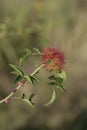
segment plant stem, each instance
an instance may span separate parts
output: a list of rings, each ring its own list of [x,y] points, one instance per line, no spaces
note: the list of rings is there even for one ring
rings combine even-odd
[[[41,64],[36,70],[31,73],[31,76],[35,75],[44,65],[45,64]]]
[[[15,88],[17,89],[15,89],[5,98],[0,101],[0,105],[2,103],[7,103],[8,101],[15,93],[17,91],[25,84],[26,80],[23,80],[19,82],[17,87]],[[31,73],[31,76],[35,75],[44,65],[45,64],[41,64],[40,66]]]
[[[5,98],[0,101],[0,103],[1,103],[5,102],[3,103],[7,102],[8,102],[8,101],[14,94],[17,90],[19,90],[20,87],[24,85],[25,81],[23,82],[22,80],[21,83],[15,88],[17,89],[15,89]]]

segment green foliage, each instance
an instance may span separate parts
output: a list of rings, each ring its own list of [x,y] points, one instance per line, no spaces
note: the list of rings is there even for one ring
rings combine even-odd
[[[30,76],[26,75],[23,77],[30,83],[34,85],[34,81],[38,81],[40,80],[35,77],[30,75],[28,75]]]
[[[53,89],[53,93],[51,98],[49,102],[44,105],[45,106],[49,106],[55,102],[56,98],[56,91],[57,90]]]
[[[24,61],[31,55],[37,55],[35,54],[41,55],[41,53],[39,49],[37,48],[33,48],[33,51],[29,50],[31,49],[25,48],[23,52],[23,54],[19,61],[20,65],[23,66]]]
[[[48,84],[52,86],[55,86],[56,88],[60,88],[61,90],[66,91],[63,85],[63,81],[66,80],[66,74],[64,70],[61,70],[61,71],[54,75],[52,75],[48,77],[50,81]],[[51,98],[49,102],[45,104],[45,106],[49,106],[55,102],[56,96],[56,91],[54,87],[53,88],[53,93]]]
[[[14,71],[10,73],[12,73],[18,75],[20,75],[22,78],[24,76],[24,72],[17,66],[12,64],[9,64],[10,66]]]
[[[21,57],[19,61],[21,66],[23,66],[24,61],[32,54],[31,50],[27,48],[25,48],[23,52],[23,56]]]
[[[66,92],[66,90],[62,84],[57,84],[57,88],[59,88],[64,91]]]
[[[63,85],[63,81],[66,80],[66,74],[64,70],[62,70],[55,75],[53,75],[49,76],[49,80],[51,80],[48,84],[53,86],[53,85],[57,87],[58,88],[63,89],[61,90],[65,91],[65,89]]]
[[[25,48],[23,52],[23,54],[21,58],[20,59],[20,65],[22,65],[19,67],[16,65],[10,64],[10,67],[14,70],[10,73],[12,73],[16,75],[16,77],[13,83],[17,85],[15,91],[14,91],[6,97],[4,101],[3,99],[0,103],[4,102],[11,98],[12,95],[20,88],[24,85],[26,81],[27,81],[34,86],[37,81],[38,83],[39,79],[36,77],[40,69],[46,65],[44,64],[42,64],[34,70],[31,74],[27,75],[24,72],[22,68],[23,65],[27,58],[31,55],[33,56],[38,54],[38,55],[42,56],[42,55],[41,51],[37,48],[33,48],[32,51],[30,49],[26,48]],[[52,96],[51,99],[43,106],[49,106],[55,102],[57,94],[57,88],[59,88],[63,90],[64,92],[65,90],[65,89],[63,85],[63,81],[66,80],[66,74],[64,70],[60,70],[59,72],[50,71],[50,76],[48,78],[50,82],[48,83],[50,86],[53,86],[53,90]],[[34,102],[33,104],[32,100],[35,94],[33,93],[30,95],[29,100],[26,96],[26,93],[23,93],[21,97],[15,98],[18,99],[19,99],[27,103],[32,107],[34,107]],[[47,62],[48,64],[52,61],[48,60]],[[52,88],[52,87],[49,87],[51,88]]]
[[[63,81],[66,80],[66,74],[64,70],[60,70],[59,72],[55,73],[48,77],[48,78],[50,81],[48,84],[51,86],[53,86],[53,91],[52,96],[50,100],[51,101],[47,101],[49,102],[44,105],[45,106],[49,106],[53,103],[55,102],[56,97],[57,93],[56,92],[57,88],[59,88],[64,91],[65,91],[65,89],[63,85]],[[40,80],[33,75],[39,74],[38,73],[38,71],[45,65],[42,65],[36,69],[33,73],[29,75],[25,75],[21,68],[18,67],[18,66],[10,64],[11,68],[15,71],[11,72],[16,75],[17,75],[16,80],[15,78],[14,84],[20,82],[21,82],[22,79],[29,82],[30,84],[35,85],[35,81],[36,82]],[[27,58],[31,55],[37,55],[37,54],[41,55],[41,53],[39,49],[37,48],[33,48],[32,52],[30,49],[26,48],[25,48],[23,52],[23,54],[21,58],[20,59],[20,65],[24,66],[23,65],[23,64]],[[24,92],[21,98],[22,100],[26,102],[30,105],[33,106],[34,104],[32,101],[33,98],[35,94],[33,92],[30,96],[28,100],[26,97],[26,95]],[[49,64],[50,61],[48,59],[47,63]],[[50,73],[51,75],[51,72]]]
[[[60,79],[66,80],[66,72],[64,70],[60,70],[62,71],[58,72],[56,76],[62,78]]]
[[[35,94],[33,93],[32,93],[29,98],[29,100],[33,106],[34,103],[32,101],[33,98]]]
[[[34,54],[38,54],[41,55],[41,53],[39,49],[37,48],[33,48],[34,52]]]
[[[27,104],[33,108],[35,107],[33,106],[32,101],[31,103],[28,99],[25,98],[21,100],[27,103]]]
[[[32,81],[31,76],[25,75],[24,77],[29,83],[33,84],[33,79]]]
[[[18,76],[17,76],[13,83],[16,84],[24,78],[20,76],[20,75]]]
[[[21,99],[23,101],[27,103],[32,107],[35,107],[33,105],[35,104],[32,102],[33,96],[34,98],[34,93],[31,94],[28,100],[25,93],[23,93]]]
[[[24,93],[23,93],[21,98],[24,99],[26,98],[26,94]]]

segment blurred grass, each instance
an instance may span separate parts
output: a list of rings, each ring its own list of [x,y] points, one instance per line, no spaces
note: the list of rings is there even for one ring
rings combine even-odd
[[[36,95],[35,99],[34,99],[37,103],[38,110],[34,111],[25,104],[18,101],[12,101],[8,105],[2,104],[0,107],[0,116],[1,114],[0,123],[0,130],[25,130],[29,129],[34,130],[32,129],[45,130],[43,129],[52,130],[86,130],[87,126],[85,122],[87,119],[87,101],[86,103],[87,95],[87,79],[86,81],[87,73],[87,68],[86,70],[87,62],[87,4],[87,0],[43,0],[14,0],[16,1],[10,0],[0,0],[0,73],[0,98],[4,97],[9,93],[9,89],[11,89],[11,84],[14,77],[10,73],[10,69],[8,65],[10,63],[17,63],[18,65],[18,60],[21,55],[24,48],[28,47],[32,49],[32,47],[37,47],[41,49],[48,47],[57,47],[63,51],[65,55],[66,61],[65,69],[67,73],[67,81],[65,82],[67,93],[65,94],[59,90],[58,93],[59,93],[58,98],[56,102],[53,107],[47,108],[42,108],[42,104],[49,100],[52,91],[47,84],[46,75],[48,74],[44,70],[40,72],[40,76],[43,79],[40,84],[40,90],[37,86],[35,89],[31,86],[26,85],[26,88],[22,88],[29,94],[33,91],[35,91]],[[38,57],[34,57],[34,63],[31,59],[25,64],[24,69],[27,72],[31,72],[40,62]]]

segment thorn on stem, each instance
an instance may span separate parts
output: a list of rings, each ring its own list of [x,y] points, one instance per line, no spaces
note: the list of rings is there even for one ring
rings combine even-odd
[[[15,94],[16,90],[16,89],[14,89],[13,91]]]
[[[7,98],[4,102],[6,105],[8,103],[8,99]]]
[[[21,81],[17,83],[19,84],[17,85],[21,85],[22,86],[25,82],[26,81]]]

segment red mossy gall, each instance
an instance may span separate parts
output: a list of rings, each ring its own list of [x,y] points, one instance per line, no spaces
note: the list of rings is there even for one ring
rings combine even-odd
[[[50,71],[59,71],[63,68],[64,62],[64,56],[62,52],[57,49],[53,48],[46,48],[48,49],[44,49],[42,53],[42,63],[45,64],[45,68]]]

